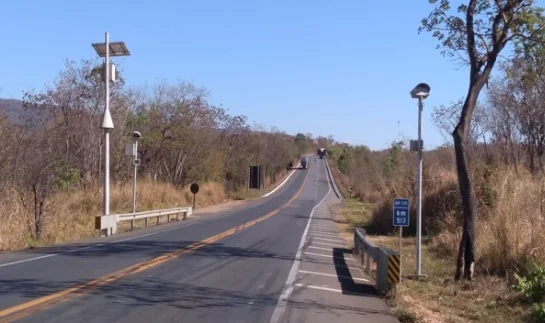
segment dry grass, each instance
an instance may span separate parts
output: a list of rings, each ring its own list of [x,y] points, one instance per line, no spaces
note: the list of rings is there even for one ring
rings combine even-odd
[[[545,190],[545,178],[535,178],[521,167],[517,173],[513,167],[487,165],[475,162],[473,173],[479,208],[477,231],[477,270],[480,275],[496,274],[510,276],[514,271],[523,270],[531,261],[545,266]],[[446,256],[453,257],[457,252],[461,234],[462,216],[461,202],[458,191],[457,175],[452,165],[446,166],[431,154],[424,165],[423,182],[423,209],[422,214],[423,234],[434,241],[431,246],[437,249]],[[380,188],[380,199],[376,193],[369,192],[365,195],[373,199],[363,198],[369,206],[371,219],[366,225],[369,230],[377,234],[388,235],[394,231],[391,223],[392,199],[396,197],[407,197],[411,199],[411,223],[406,233],[415,235],[416,221],[416,207],[414,187],[414,170],[402,164],[398,176],[400,180],[393,182],[393,186]],[[334,175],[346,188],[346,183],[339,171],[335,170]],[[447,155],[444,150],[441,155]]]
[[[94,228],[94,218],[102,213],[102,191],[101,186],[84,190],[73,190],[69,192],[57,192],[50,197],[47,203],[44,235],[41,241],[36,241],[31,238],[33,208],[25,209],[20,202],[19,193],[15,191],[8,191],[0,199],[0,220],[2,224],[0,228],[0,250],[14,250],[47,244],[53,244],[77,240],[88,237],[94,236],[98,233]],[[148,180],[139,180],[137,187],[137,211],[142,211],[169,208],[180,206],[193,205],[193,195],[187,186],[181,190],[168,183],[155,182]],[[277,176],[276,184],[270,184],[270,178],[265,178],[265,189],[259,190],[246,190],[230,195],[226,193],[222,184],[213,182],[200,184],[200,189],[196,197],[196,208],[219,204],[232,200],[249,200],[257,198],[276,187],[284,180],[288,173],[283,172]],[[110,208],[112,213],[127,213],[132,211],[132,184],[126,183],[111,187],[111,195]],[[130,227],[128,222],[122,224],[118,230],[125,231]],[[144,220],[135,222],[136,227],[143,227]],[[166,218],[161,220],[161,224],[166,222]],[[157,223],[152,219],[151,224]]]
[[[545,183],[544,179],[534,179],[530,174],[519,172],[518,174],[512,169],[496,169],[486,188],[483,183],[477,189],[488,193],[488,197],[480,195],[480,211],[478,225],[477,245],[478,263],[481,274],[497,274],[510,276],[514,271],[523,270],[531,262],[545,264],[545,221],[543,205],[545,195],[543,187]],[[453,256],[457,251],[460,235],[460,229],[457,220],[449,214],[444,216],[444,222],[443,231],[434,238],[435,248]],[[491,200],[487,202],[481,201],[485,198]]]
[[[423,270],[427,277],[424,281],[405,279],[398,289],[398,296],[393,305],[395,310],[415,312],[422,322],[523,322],[529,319],[529,307],[520,302],[519,295],[512,290],[512,272],[524,271],[530,262],[545,264],[545,179],[533,177],[519,168],[518,174],[513,168],[480,164],[475,166],[473,173],[479,205],[477,245],[477,271],[475,280],[471,282],[453,282],[456,256],[461,233],[461,213],[456,174],[453,168],[443,166],[430,158],[424,168],[423,225],[424,238],[423,253]],[[365,226],[369,232],[380,235],[370,237],[375,243],[398,250],[399,246],[398,237],[391,224],[391,198],[400,196],[415,197],[411,183],[414,174],[402,173],[400,177],[411,180],[401,180],[399,185],[382,190],[382,197],[376,198],[377,194],[367,193],[375,198],[364,203],[357,200],[349,201],[345,209],[340,212],[337,221],[345,237],[351,240],[354,226]],[[415,272],[415,240],[412,229],[403,240],[403,265],[405,276]],[[411,215],[416,214],[413,199]],[[345,218],[347,223],[340,223]]]
[[[39,244],[47,244],[71,241],[95,235],[94,222],[94,217],[102,213],[102,189],[98,188],[83,190],[76,190],[69,192],[59,192],[51,196],[46,207],[46,221],[44,238],[40,242],[32,241],[29,227],[32,217],[32,213],[22,207],[18,200],[17,191],[6,194],[0,202],[2,222],[0,229],[0,250],[11,250],[29,247]],[[188,205],[192,204],[192,195],[188,188],[180,190],[168,183],[156,183],[149,181],[139,181],[137,189],[137,211],[142,211]],[[111,213],[125,213],[132,211],[132,185],[119,185],[111,187]],[[196,206],[203,206],[221,203],[227,199],[222,185],[217,183],[205,183],[200,185],[200,189],[196,201]]]

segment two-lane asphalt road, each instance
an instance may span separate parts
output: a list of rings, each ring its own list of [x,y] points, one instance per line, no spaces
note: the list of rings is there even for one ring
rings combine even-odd
[[[279,307],[279,297],[283,294],[304,234],[308,229],[309,218],[317,205],[332,196],[324,161],[311,158],[310,169],[296,171],[286,184],[273,194],[239,209],[209,216],[72,245],[42,248],[30,251],[0,255],[0,322],[19,320],[26,322],[268,322]],[[317,307],[316,303],[300,304],[300,306]]]

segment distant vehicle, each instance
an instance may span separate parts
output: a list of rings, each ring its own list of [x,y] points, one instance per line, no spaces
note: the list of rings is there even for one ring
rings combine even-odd
[[[324,156],[327,155],[326,149],[324,148],[319,148],[317,152],[318,156],[319,154],[320,159],[323,159]]]
[[[307,169],[307,160],[306,158],[302,158],[300,162],[301,164],[302,169]]]

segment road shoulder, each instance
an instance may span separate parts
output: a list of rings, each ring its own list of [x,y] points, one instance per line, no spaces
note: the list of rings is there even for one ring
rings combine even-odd
[[[288,291],[287,300],[281,297],[270,323],[285,322],[352,322],[356,321],[375,322],[399,322],[395,317],[386,302],[377,296],[373,283],[361,270],[357,262],[352,256],[352,252],[348,245],[347,240],[342,238],[336,226],[335,210],[342,206],[341,202],[331,190],[323,202],[314,210],[303,238],[300,256],[295,266],[295,274],[292,281],[288,278],[286,285]]]

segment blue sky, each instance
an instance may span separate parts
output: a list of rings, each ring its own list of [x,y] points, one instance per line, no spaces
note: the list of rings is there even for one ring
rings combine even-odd
[[[24,89],[41,89],[45,83],[51,82],[63,67],[65,59],[76,60],[96,57],[90,43],[104,41],[104,31],[109,31],[111,41],[124,40],[133,56],[117,60],[122,66],[128,83],[136,85],[165,81],[190,80],[211,90],[211,103],[220,104],[234,114],[245,114],[250,121],[276,127],[289,133],[309,132],[315,135],[333,135],[336,140],[367,145],[373,149],[385,148],[401,134],[406,138],[416,138],[417,111],[416,102],[410,98],[409,91],[420,81],[431,85],[431,95],[426,101],[424,116],[424,139],[427,147],[442,144],[444,140],[432,123],[431,112],[433,106],[447,103],[465,95],[467,87],[467,69],[441,56],[430,34],[417,34],[419,23],[431,8],[427,0],[372,1],[368,0],[229,1],[213,0],[100,1],[21,0],[3,2],[0,36],[4,44],[0,53],[0,68],[2,72],[0,97],[19,98]]]

